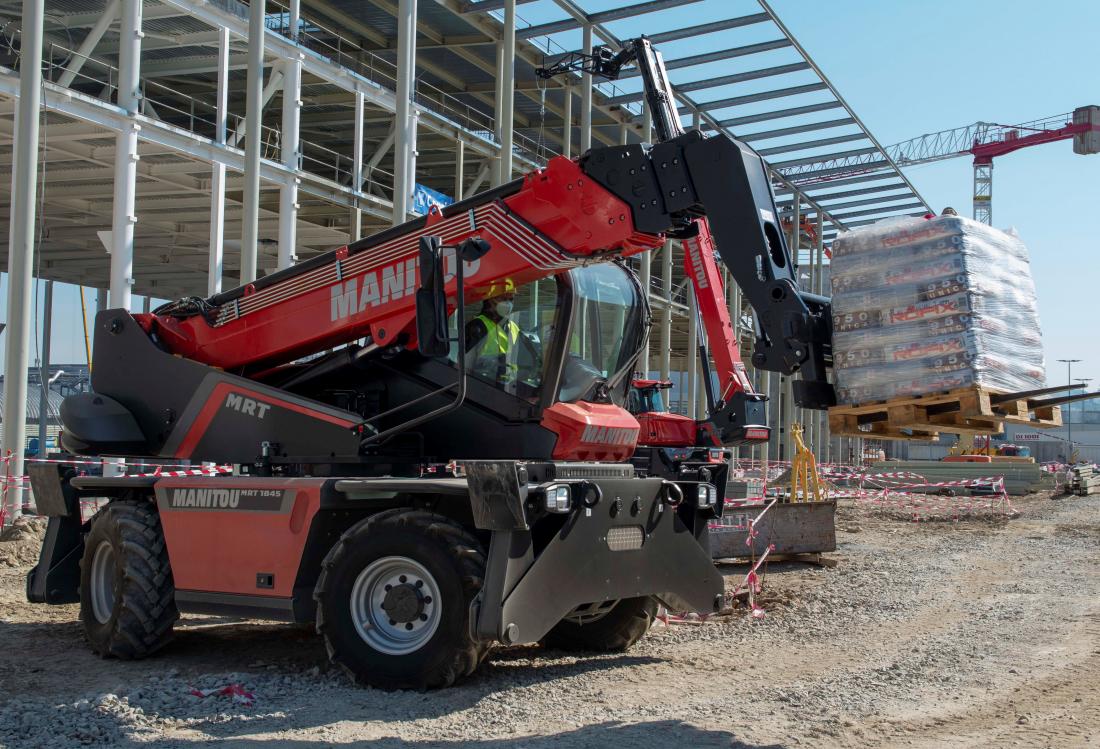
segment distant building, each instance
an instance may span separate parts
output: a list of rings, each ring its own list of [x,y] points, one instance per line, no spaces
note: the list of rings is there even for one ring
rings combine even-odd
[[[55,449],[57,437],[61,427],[59,412],[62,401],[67,396],[90,389],[90,372],[86,365],[57,364],[49,367],[50,377],[47,405],[46,434],[49,449]],[[41,387],[39,369],[31,368],[28,379],[26,417],[26,449],[37,449],[39,435]],[[4,377],[0,374],[0,425],[5,417],[3,410]]]

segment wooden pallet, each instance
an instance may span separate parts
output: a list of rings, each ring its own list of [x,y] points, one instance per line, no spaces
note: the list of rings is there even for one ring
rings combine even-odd
[[[993,434],[1003,431],[1004,422],[1023,424],[1038,428],[1048,428],[1062,425],[1060,410],[1058,406],[1031,407],[1027,398],[1011,398],[1011,394],[999,394],[975,386],[942,392],[853,405],[836,406],[829,409],[829,424],[832,435],[885,439],[938,441],[939,433],[970,434]]]

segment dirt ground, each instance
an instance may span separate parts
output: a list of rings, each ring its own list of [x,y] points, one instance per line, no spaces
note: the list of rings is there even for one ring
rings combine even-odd
[[[787,563],[770,565],[765,581],[763,620],[744,612],[700,625],[656,625],[648,637],[624,656],[578,656],[531,647],[497,649],[478,675],[458,687],[434,693],[390,693],[354,687],[341,673],[327,669],[321,642],[301,627],[190,616],[179,625],[177,640],[161,654],[145,662],[125,663],[94,658],[83,643],[75,606],[32,606],[23,599],[24,566],[0,566],[0,746],[199,746],[219,741],[230,746],[311,748],[360,743],[381,747],[651,747],[864,747],[1071,747],[1100,746],[1100,497],[1034,497],[1015,500],[1020,516],[1010,521],[975,518],[958,522],[912,523],[846,505],[839,513],[838,566],[832,569]],[[252,695],[251,706],[226,695],[191,696],[191,688],[220,688],[234,683]],[[741,579],[746,568],[726,565],[727,585]]]

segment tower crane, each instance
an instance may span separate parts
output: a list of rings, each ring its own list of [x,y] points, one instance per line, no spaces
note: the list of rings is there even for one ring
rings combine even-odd
[[[1018,125],[1004,125],[986,122],[979,122],[966,126],[924,135],[890,146],[886,150],[891,159],[900,167],[929,163],[969,155],[973,157],[974,181],[973,204],[973,218],[987,224],[992,224],[992,193],[993,159],[1024,148],[1072,138],[1074,152],[1082,155],[1100,153],[1100,106],[1082,106],[1069,113],[1056,115]]]

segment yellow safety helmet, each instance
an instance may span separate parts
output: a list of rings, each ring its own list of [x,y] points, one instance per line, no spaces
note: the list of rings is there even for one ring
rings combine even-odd
[[[486,298],[494,298],[509,293],[514,294],[516,290],[516,286],[513,280],[509,279],[504,279],[494,282],[489,288]]]

